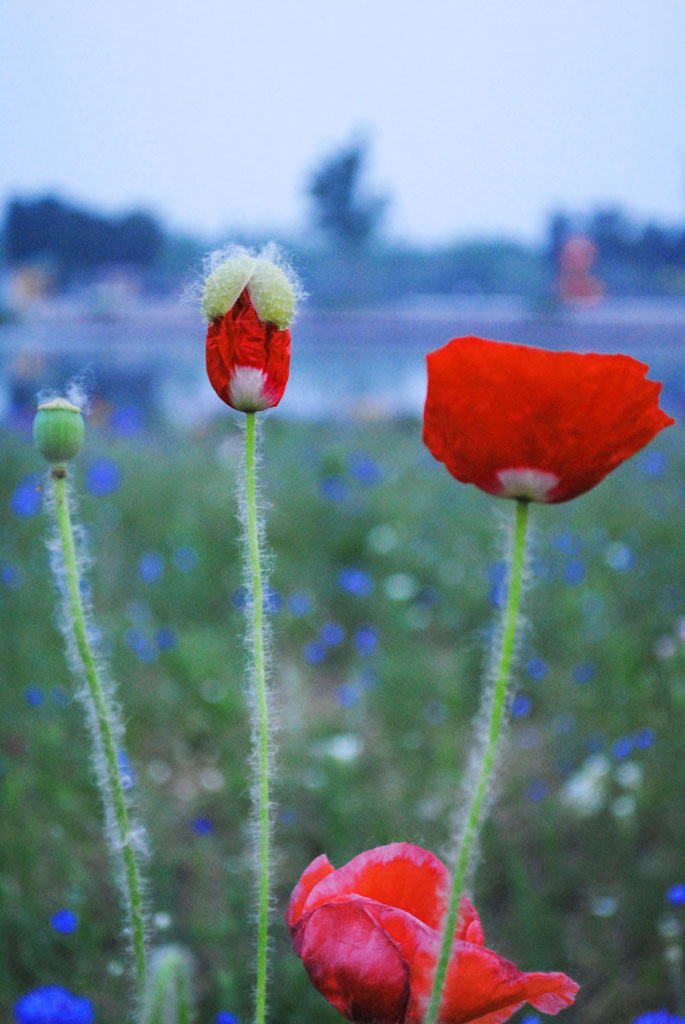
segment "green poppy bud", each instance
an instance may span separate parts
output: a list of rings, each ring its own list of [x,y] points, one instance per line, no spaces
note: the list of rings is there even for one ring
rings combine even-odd
[[[80,449],[84,441],[85,429],[83,418],[79,408],[63,398],[57,398],[39,405],[33,424],[33,437],[42,455],[51,463],[63,463],[72,458]]]

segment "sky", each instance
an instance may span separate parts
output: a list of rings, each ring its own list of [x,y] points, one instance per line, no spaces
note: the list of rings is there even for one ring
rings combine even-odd
[[[549,212],[559,207],[583,213],[600,204],[621,205],[638,217],[674,223],[685,221],[685,1],[677,0],[395,0],[116,0],[29,0],[0,2],[0,204],[16,194],[26,197],[52,190],[84,205],[116,212],[144,206],[173,228],[219,238],[232,228],[304,232],[310,222],[306,190],[313,171],[329,156],[357,137],[369,142],[365,186],[390,198],[385,228],[392,238],[428,244],[475,236],[542,237]]]

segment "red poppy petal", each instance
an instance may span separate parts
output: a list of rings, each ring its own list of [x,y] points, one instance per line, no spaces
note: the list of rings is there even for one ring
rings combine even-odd
[[[311,891],[323,877],[332,873],[335,870],[324,853],[315,858],[306,869],[292,892],[285,915],[286,923],[291,930],[300,918],[306,901]]]
[[[480,919],[472,903],[468,897],[462,896],[460,900],[460,904],[457,925],[455,931],[455,939],[466,941],[480,945],[484,944],[484,935]]]
[[[526,1001],[544,1012],[553,1013],[572,1003],[579,986],[562,973],[524,973],[502,957],[478,944],[460,941],[455,943],[446,981],[439,1018],[440,1024],[465,1024],[483,1019],[488,1024],[496,1024],[507,1019]],[[368,902],[367,909],[397,945],[409,966],[411,995],[403,1024],[421,1024],[428,1004],[439,947],[439,935],[408,914]]]
[[[305,905],[305,911],[344,895],[355,895],[369,898],[412,915],[436,930],[440,927],[446,904],[446,893],[449,877],[445,866],[430,852],[408,843],[394,843],[361,853],[344,866],[322,880],[310,894]]]
[[[662,429],[674,421],[657,407],[661,384],[644,379],[649,367],[627,356],[556,352],[473,337],[457,338],[428,356],[428,390],[424,414],[424,440],[434,456],[461,482],[472,483],[493,494],[555,502],[567,500],[595,486],[606,474],[649,442]]]
[[[320,906],[303,914],[293,932],[294,949],[301,958],[313,984],[336,1009],[355,1024],[402,1024],[409,995],[409,973],[407,965],[396,945],[368,912],[364,900],[353,899]]]

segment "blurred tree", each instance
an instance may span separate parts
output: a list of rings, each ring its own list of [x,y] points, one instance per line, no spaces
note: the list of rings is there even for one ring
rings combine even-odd
[[[56,265],[66,277],[76,272],[108,264],[127,264],[146,269],[156,258],[164,241],[162,229],[150,215],[143,212],[134,212],[119,218],[110,218],[75,207],[54,196],[46,196],[31,200],[12,199],[8,204],[4,233],[6,257],[10,265],[41,259],[48,259]]]
[[[363,194],[360,179],[366,157],[367,146],[366,142],[356,142],[328,157],[312,177],[308,191],[313,200],[317,224],[337,242],[353,246],[365,245],[378,227],[388,202],[386,197]]]

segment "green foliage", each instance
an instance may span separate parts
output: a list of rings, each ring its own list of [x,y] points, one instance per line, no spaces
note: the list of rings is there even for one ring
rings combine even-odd
[[[498,512],[512,509],[456,482],[422,449],[418,422],[292,425],[271,417],[264,423],[262,476],[274,587],[284,602],[273,614],[273,680],[280,728],[275,799],[278,804],[270,1019],[285,1024],[341,1020],[311,987],[290,946],[282,916],[290,890],[311,858],[324,851],[337,866],[365,848],[395,840],[413,841],[444,855],[479,696],[500,572]],[[483,833],[474,894],[490,945],[525,969],[564,970],[583,984],[576,1007],[563,1013],[568,1024],[626,1021],[664,1003],[677,1010],[681,980],[663,951],[680,943],[681,911],[666,904],[668,886],[684,881],[682,743],[685,708],[685,551],[681,539],[685,503],[683,430],[675,427],[591,493],[565,506],[532,508],[535,581],[528,593],[516,688],[531,700],[529,714],[512,719],[497,803]],[[249,833],[249,724],[245,698],[241,557],[234,488],[241,453],[240,432],[226,418],[199,437],[153,433],[135,442],[114,441],[104,428],[89,430],[89,444],[71,465],[94,564],[89,576],[95,610],[126,718],[128,747],[153,854],[149,873],[158,944],[181,943],[196,962],[199,1022],[227,1009],[246,1024],[252,1012],[254,944]],[[89,764],[89,741],[74,703],[60,635],[52,623],[54,601],[45,546],[46,517],[6,512],[0,559],[0,630],[3,636],[0,795],[3,838],[0,853],[0,1017],[9,1019],[14,999],[37,984],[59,983],[93,999],[102,1022],[119,1020],[126,998],[118,939],[119,917]],[[27,438],[4,432],[0,494],[3,510],[26,475],[43,469]],[[583,818],[568,802],[569,784],[596,751],[608,759],[597,807]],[[95,456],[115,458],[123,475],[119,490],[97,497],[83,483]],[[51,930],[50,915],[65,905],[79,913],[79,928],[67,937]],[[357,595],[340,587],[340,571],[353,568],[369,575],[371,592]],[[310,659],[325,622],[343,626],[342,642],[323,644],[323,661]],[[357,630],[370,625],[378,635],[377,649],[362,655]],[[143,579],[140,560],[152,552],[161,556],[161,574]]]

